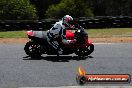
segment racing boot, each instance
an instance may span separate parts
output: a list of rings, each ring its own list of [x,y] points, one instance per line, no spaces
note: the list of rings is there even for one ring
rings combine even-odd
[[[58,49],[57,57],[58,56],[63,54],[63,50],[61,49],[62,48]]]
[[[61,54],[63,53],[63,50],[61,49],[59,49],[58,53]]]

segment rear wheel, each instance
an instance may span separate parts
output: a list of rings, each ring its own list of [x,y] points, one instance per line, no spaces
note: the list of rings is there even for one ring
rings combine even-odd
[[[28,42],[27,42],[24,48],[26,54],[32,57],[40,57],[42,55],[41,46],[38,44],[34,42],[30,41]]]
[[[86,46],[86,48],[82,49],[78,49],[75,53],[76,55],[81,56],[87,56],[91,54],[94,50],[94,45],[92,43],[90,46]]]

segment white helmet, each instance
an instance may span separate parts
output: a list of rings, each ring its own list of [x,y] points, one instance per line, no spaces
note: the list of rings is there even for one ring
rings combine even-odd
[[[62,23],[65,25],[69,27],[71,27],[73,23],[73,18],[71,16],[67,15],[65,15],[62,19]]]

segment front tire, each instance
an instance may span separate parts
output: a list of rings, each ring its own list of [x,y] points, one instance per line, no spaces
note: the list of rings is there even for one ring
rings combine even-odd
[[[76,55],[81,56],[87,56],[91,54],[94,50],[94,45],[92,44],[88,46],[85,47],[87,48],[82,49],[78,49],[75,53]]]
[[[42,55],[41,46],[38,44],[34,42],[30,41],[28,42],[27,42],[24,48],[26,54],[32,57],[40,57]]]

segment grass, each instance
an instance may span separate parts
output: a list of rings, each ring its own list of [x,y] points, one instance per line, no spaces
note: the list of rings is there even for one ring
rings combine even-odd
[[[85,30],[88,32],[89,36],[90,37],[94,38],[95,37],[99,37],[103,38],[108,37],[113,37],[118,36],[131,35],[132,38],[132,28],[111,28],[109,29],[91,29]],[[6,32],[0,32],[0,38],[26,38],[27,37],[26,32],[27,31],[8,31]]]
[[[132,28],[110,28],[108,29],[88,29],[87,31],[89,35],[89,37],[99,37],[103,38],[110,37],[121,37],[125,36],[129,37],[127,36],[132,37]]]
[[[5,32],[0,32],[0,38],[26,38],[27,34],[26,36],[26,31],[7,31]]]

